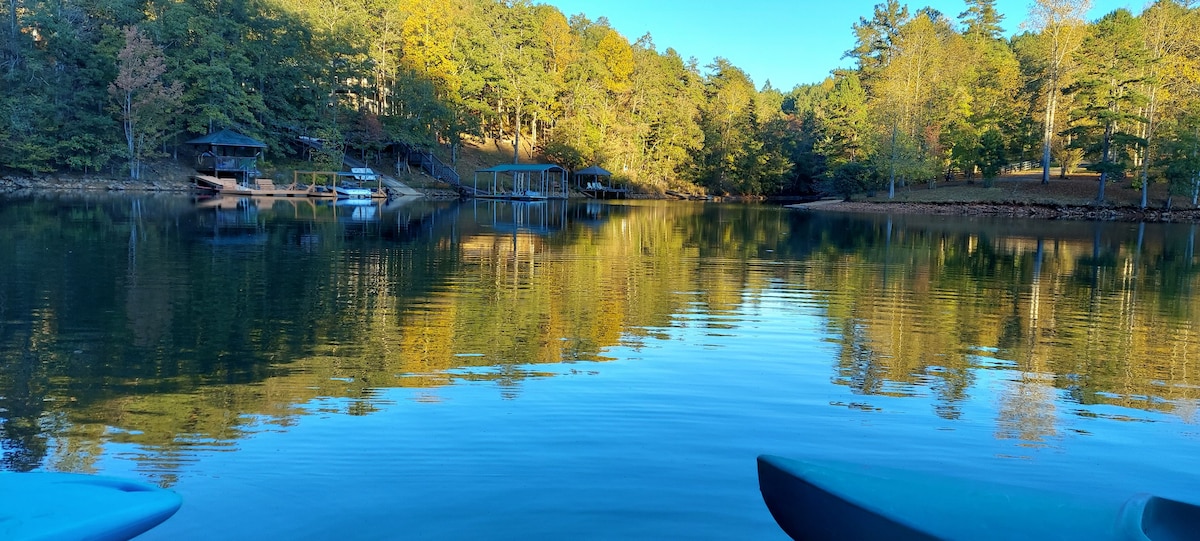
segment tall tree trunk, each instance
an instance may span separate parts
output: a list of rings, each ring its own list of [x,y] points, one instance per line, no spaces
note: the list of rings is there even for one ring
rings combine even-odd
[[[1054,128],[1055,116],[1055,111],[1057,104],[1057,93],[1054,87],[1057,83],[1052,77],[1051,87],[1048,92],[1046,109],[1044,117],[1043,148],[1043,153],[1041,162],[1042,168],[1042,184],[1048,184],[1050,178],[1051,156],[1051,148]]]
[[[535,150],[537,145],[538,131],[538,116],[536,112],[533,115],[531,122],[531,130],[530,155],[530,159],[534,159]]]
[[[890,169],[889,194],[889,199],[894,199],[895,194],[896,174],[896,169],[897,151],[896,146],[897,126],[894,122],[891,137],[891,149],[892,153]]]
[[[123,125],[127,146],[129,161],[130,179],[137,179],[137,156],[135,152],[135,129],[132,111],[132,92],[127,91],[123,93],[122,111],[123,115]]]
[[[1101,163],[1103,167],[1099,177],[1098,202],[1104,202],[1105,198],[1105,189],[1108,177],[1108,167],[1110,163],[1111,151],[1111,141],[1114,129],[1114,125],[1110,122],[1106,124],[1102,146]]]
[[[495,122],[495,130],[492,132],[494,136],[494,140],[497,150],[499,150],[499,142],[503,136],[503,123],[506,117],[506,114],[504,106],[504,101],[502,96],[497,96],[497,114]]]
[[[515,110],[515,114],[513,124],[513,132],[514,137],[513,142],[513,164],[519,164],[520,131],[521,127],[520,119],[521,101],[518,100]]]
[[[1042,184],[1048,184],[1050,175],[1051,144],[1054,134],[1056,112],[1061,85],[1067,80],[1070,72],[1069,64],[1071,57],[1079,46],[1085,26],[1084,18],[1091,5],[1091,0],[1033,0],[1030,6],[1029,22],[1032,28],[1050,40],[1046,68],[1046,87],[1047,97],[1043,131]]]
[[[1157,86],[1152,86],[1151,88],[1148,106],[1146,128],[1146,145],[1143,152],[1143,157],[1140,177],[1142,186],[1140,208],[1145,209],[1148,205],[1148,183],[1149,185],[1148,173],[1152,157],[1151,149],[1152,147],[1155,124],[1156,102],[1156,94]]]
[[[20,63],[19,28],[19,23],[17,13],[17,8],[18,0],[8,0],[10,20],[10,24],[8,40],[9,54],[9,69],[10,73],[14,72]]]

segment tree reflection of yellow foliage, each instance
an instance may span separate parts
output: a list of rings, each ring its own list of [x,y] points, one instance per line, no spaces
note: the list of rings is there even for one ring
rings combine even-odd
[[[1200,268],[1177,239],[1152,238],[1141,243],[1065,235],[1055,241],[994,231],[940,229],[926,225],[866,226],[864,231],[834,232],[821,220],[787,220],[761,209],[635,202],[629,212],[557,236],[488,232],[437,240],[421,249],[355,245],[344,240],[335,221],[306,224],[300,238],[321,238],[335,246],[315,250],[317,260],[295,270],[268,250],[240,259],[214,251],[178,266],[166,258],[120,256],[129,263],[106,281],[135,289],[117,296],[122,314],[111,326],[138,347],[188,350],[190,356],[170,353],[124,372],[89,369],[119,366],[100,352],[64,353],[57,328],[78,302],[56,292],[66,280],[49,273],[40,296],[25,309],[30,325],[6,335],[5,350],[38,352],[27,373],[0,370],[5,397],[34,404],[22,426],[53,418],[63,426],[53,461],[86,470],[102,449],[99,441],[134,442],[161,453],[159,468],[168,476],[172,452],[191,446],[220,448],[246,431],[288,426],[316,404],[356,415],[373,411],[380,388],[414,388],[419,400],[437,400],[436,388],[465,380],[494,382],[505,397],[519,396],[523,379],[549,375],[537,365],[604,359],[604,351],[624,341],[644,340],[688,312],[719,316],[742,310],[778,282],[807,289],[823,311],[831,334],[842,345],[834,367],[836,380],[863,394],[933,394],[939,416],[955,417],[985,370],[1019,378],[1002,387],[997,435],[1035,442],[1058,438],[1064,412],[1055,408],[1062,395],[1079,402],[1170,413],[1192,422],[1200,395],[1195,359],[1200,355],[1200,334],[1195,324],[1200,308]],[[266,289],[258,304],[287,302],[291,312],[280,315],[258,306],[247,292]],[[218,315],[190,321],[186,306],[213,305]],[[174,241],[149,231],[146,238],[170,247]],[[107,355],[118,356],[125,344],[109,344]],[[62,239],[60,229],[48,228],[47,238]],[[257,358],[230,358],[248,350]]]
[[[969,234],[939,237],[935,244],[906,232],[863,251],[823,252],[808,279],[819,290],[839,292],[828,296],[830,324],[843,340],[839,380],[866,393],[902,394],[934,373],[944,382],[936,386],[943,401],[961,400],[971,382],[962,378],[987,363],[1018,369],[1023,379],[1004,388],[999,434],[1032,442],[1055,436],[1054,392],[1065,392],[1085,404],[1102,403],[1187,415],[1200,396],[1196,373],[1190,366],[1200,353],[1200,336],[1195,329],[1193,314],[1200,314],[1200,300],[1190,295],[1176,296],[1165,291],[1161,273],[1170,272],[1173,247],[1162,244],[1108,245],[1094,239],[1045,242],[1032,238],[1001,236],[995,241]],[[1193,291],[1200,277],[1191,272],[1186,289]]]
[[[1000,398],[996,437],[1000,439],[1011,439],[1040,444],[1058,436],[1056,409],[1056,392],[1052,384],[1054,378],[1022,371],[1019,380],[1005,382],[1005,391]]]

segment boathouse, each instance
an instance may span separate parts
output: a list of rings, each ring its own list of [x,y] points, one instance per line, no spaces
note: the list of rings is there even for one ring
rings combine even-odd
[[[187,141],[186,144],[195,146],[199,150],[195,167],[198,172],[210,174],[215,177],[233,177],[246,184],[258,174],[257,161],[268,146],[264,143],[239,133],[226,129]]]
[[[540,200],[549,198],[564,199],[568,197],[568,186],[566,170],[555,164],[503,164],[475,171],[474,184],[475,197],[501,199],[530,200]],[[480,174],[483,174],[483,186],[480,185]]]

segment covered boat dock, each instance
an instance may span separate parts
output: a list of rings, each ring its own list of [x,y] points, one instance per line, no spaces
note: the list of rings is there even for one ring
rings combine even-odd
[[[528,200],[563,199],[568,197],[567,171],[563,168],[553,164],[503,164],[475,171],[474,182],[474,197],[497,199]],[[480,174],[484,174],[484,185],[480,185]],[[486,178],[490,173],[491,179]]]

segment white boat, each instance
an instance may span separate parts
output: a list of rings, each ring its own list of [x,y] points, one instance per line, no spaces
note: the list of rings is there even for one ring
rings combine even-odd
[[[512,198],[516,200],[527,201],[540,201],[549,199],[546,195],[534,190],[526,190],[525,192],[514,195]]]
[[[351,199],[370,199],[373,195],[372,189],[345,185],[339,185],[334,188],[338,198]]]

